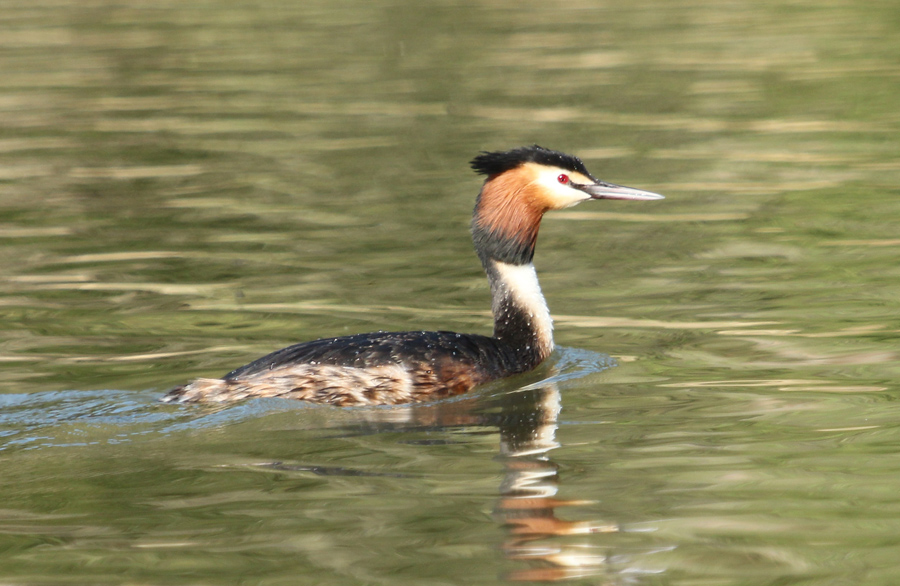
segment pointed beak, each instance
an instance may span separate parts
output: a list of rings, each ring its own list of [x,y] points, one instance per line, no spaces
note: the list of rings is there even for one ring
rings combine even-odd
[[[655,193],[618,185],[606,183],[599,181],[593,184],[580,184],[576,187],[585,192],[593,199],[641,200],[657,200],[664,199],[664,196]]]

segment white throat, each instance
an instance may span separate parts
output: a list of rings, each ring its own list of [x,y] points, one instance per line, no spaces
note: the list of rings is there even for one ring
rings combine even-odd
[[[522,265],[509,264],[493,260],[493,266],[496,271],[496,279],[491,279],[491,284],[494,301],[494,313],[495,319],[502,319],[503,305],[507,299],[527,316],[528,326],[535,332],[535,342],[546,355],[552,352],[554,345],[552,333],[553,325],[550,313],[540,287],[534,266],[530,263]]]

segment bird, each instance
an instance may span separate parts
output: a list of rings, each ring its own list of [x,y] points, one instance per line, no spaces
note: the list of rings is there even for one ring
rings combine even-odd
[[[567,208],[589,200],[604,199],[631,200],[660,200],[664,195],[604,182],[591,175],[580,158],[534,144],[503,151],[482,151],[469,163],[474,172],[486,176],[476,199],[471,225],[473,244],[489,281],[492,301],[493,329],[492,336],[439,331],[376,332],[321,339],[285,347],[238,368],[219,378],[200,378],[171,390],[160,399],[167,403],[224,403],[253,398],[274,397],[345,407],[407,404],[438,400],[466,393],[478,385],[535,369],[554,351],[552,319],[532,264],[540,223],[545,212]]]

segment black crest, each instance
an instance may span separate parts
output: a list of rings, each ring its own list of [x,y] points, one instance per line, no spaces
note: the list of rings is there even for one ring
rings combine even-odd
[[[579,158],[575,156],[533,145],[505,151],[488,152],[484,151],[473,159],[469,165],[478,173],[490,176],[496,175],[516,168],[526,163],[532,162],[543,165],[559,167],[573,172],[577,172],[594,179]]]

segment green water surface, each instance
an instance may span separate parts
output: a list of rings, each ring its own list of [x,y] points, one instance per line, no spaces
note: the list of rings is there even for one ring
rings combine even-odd
[[[518,581],[629,585],[892,585],[900,582],[900,341],[900,13],[892,2],[730,1],[270,1],[7,0],[0,10],[0,584],[492,584]],[[375,330],[440,329],[489,333],[489,292],[467,232],[479,180],[466,165],[477,152],[534,143],[580,155],[599,178],[665,194],[664,202],[593,202],[546,217],[535,262],[556,323],[557,353],[536,372],[490,386],[460,399],[415,407],[345,409],[269,399],[216,408],[158,404],[164,390],[197,376],[217,376],[290,342]]]

